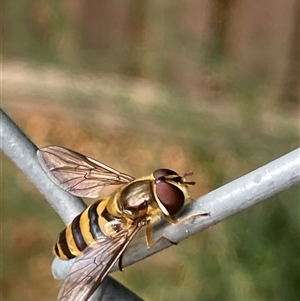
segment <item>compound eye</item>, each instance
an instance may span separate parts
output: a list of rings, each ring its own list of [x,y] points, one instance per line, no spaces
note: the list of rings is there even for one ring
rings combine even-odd
[[[170,184],[171,183],[161,181],[156,184],[156,193],[159,200],[166,209],[170,216],[174,215],[180,211],[184,204],[185,197],[184,194],[179,188],[174,185]]]
[[[176,172],[169,169],[158,169],[153,172],[153,177],[154,175],[155,180],[159,180],[161,178],[172,175],[179,176]]]

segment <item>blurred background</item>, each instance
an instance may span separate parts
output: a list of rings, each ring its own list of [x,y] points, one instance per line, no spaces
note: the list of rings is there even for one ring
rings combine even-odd
[[[299,21],[298,16],[299,2],[295,0],[237,1],[228,0],[200,1],[133,1],[29,0],[13,1],[3,0],[2,5],[2,107],[38,147],[53,144],[67,147],[95,158],[113,167],[136,177],[147,175],[159,167],[166,167],[182,173],[193,169],[197,185],[191,189],[191,195],[196,198],[294,149],[299,146]],[[116,278],[146,300],[203,300],[261,301],[298,300],[300,279],[299,246],[299,187],[294,187],[264,202],[182,242],[178,245],[114,274]],[[6,157],[2,155],[2,238],[2,260],[1,264],[2,300],[9,301],[55,300],[61,283],[51,276],[52,247],[63,223],[47,202],[19,170]]]

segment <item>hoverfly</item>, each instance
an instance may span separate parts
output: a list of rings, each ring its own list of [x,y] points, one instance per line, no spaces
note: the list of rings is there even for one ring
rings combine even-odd
[[[87,301],[108,273],[115,263],[119,261],[120,270],[122,256],[125,250],[136,234],[142,227],[147,226],[146,231],[147,246],[151,247],[151,230],[150,223],[163,215],[170,223],[178,223],[172,217],[182,209],[185,202],[189,197],[187,187],[196,183],[185,179],[193,173],[187,173],[182,176],[169,169],[157,169],[151,175],[137,179],[114,169],[93,159],[66,148],[55,146],[47,146],[37,151],[37,157],[42,167],[53,182],[70,193],[80,197],[97,198],[104,186],[124,184],[117,189],[113,195],[95,202],[81,213],[60,233],[54,248],[55,255],[62,259],[67,260],[76,257],[75,261],[68,275],[64,281],[58,296],[58,301]],[[205,213],[198,215],[209,215]]]

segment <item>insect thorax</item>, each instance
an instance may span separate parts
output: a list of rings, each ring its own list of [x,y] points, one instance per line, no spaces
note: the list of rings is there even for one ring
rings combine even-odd
[[[152,184],[151,180],[145,179],[137,180],[131,183],[120,188],[116,194],[112,196],[107,205],[107,209],[110,214],[116,217],[123,217],[128,218],[133,220],[137,218],[142,216],[147,215],[149,205],[150,206],[158,207],[157,206],[153,192]]]

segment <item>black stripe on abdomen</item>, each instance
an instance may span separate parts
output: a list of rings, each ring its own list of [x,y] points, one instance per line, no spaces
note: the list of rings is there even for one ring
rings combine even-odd
[[[74,258],[75,257],[70,251],[67,243],[66,236],[66,229],[62,230],[64,231],[61,231],[58,239],[58,243],[60,246],[62,251],[68,259]]]
[[[103,234],[100,228],[99,223],[99,216],[97,210],[97,208],[100,202],[96,202],[90,206],[88,210],[89,210],[88,212],[89,222],[90,232],[92,235],[94,239],[96,239]]]
[[[57,256],[60,257],[61,255],[58,248],[58,243],[56,243],[54,247],[54,251]]]
[[[81,214],[80,214],[72,221],[71,226],[72,234],[77,248],[78,248],[79,251],[83,251],[87,246],[86,242],[82,234],[82,232],[80,228],[80,222]]]

